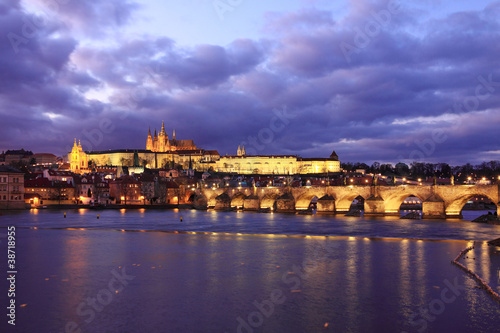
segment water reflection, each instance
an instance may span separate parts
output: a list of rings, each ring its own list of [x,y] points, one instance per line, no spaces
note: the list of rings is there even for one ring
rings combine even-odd
[[[15,214],[9,212],[0,217],[0,226],[8,224],[14,215],[17,226],[33,226],[36,222],[39,227],[55,228],[66,227],[81,227],[109,229],[122,229],[131,230],[136,229],[174,231],[205,231],[239,233],[284,234],[325,235],[371,237],[421,238],[438,239],[462,239],[489,240],[496,237],[500,237],[500,226],[480,224],[462,221],[456,223],[448,221],[417,220],[408,221],[398,220],[393,217],[373,219],[336,216],[268,214],[253,213],[205,211],[153,210],[137,210],[131,209],[109,210],[99,211],[100,218],[96,219],[95,211],[83,209],[68,211],[68,216],[64,220],[62,211],[42,209],[37,212]],[[179,220],[183,215],[183,222]]]
[[[467,243],[462,241],[424,241],[312,236],[306,237],[228,235],[224,233],[212,234],[178,234],[154,232],[18,229],[28,247],[18,255],[24,266],[20,282],[26,289],[39,284],[40,270],[57,276],[44,283],[43,293],[30,292],[22,296],[27,304],[37,304],[37,311],[25,311],[21,331],[61,331],[68,320],[75,320],[81,325],[84,319],[76,314],[77,306],[88,297],[94,297],[100,289],[106,288],[113,269],[124,268],[136,278],[97,315],[95,321],[84,326],[82,331],[104,332],[117,330],[116,323],[126,324],[122,331],[139,332],[163,331],[168,322],[168,331],[236,331],[239,317],[245,319],[257,310],[255,303],[264,304],[273,290],[281,290],[285,299],[282,304],[275,304],[271,315],[263,317],[262,330],[276,332],[322,331],[327,321],[333,331],[416,331],[410,323],[411,315],[440,295],[444,280],[464,276],[450,261]],[[500,312],[489,306],[487,296],[464,277],[465,296],[448,305],[445,313],[432,323],[434,330],[444,324],[447,331],[458,330],[466,326],[472,331],[492,331],[491,318],[497,318]],[[472,264],[482,272],[491,270],[486,254],[488,249],[480,244],[481,260]],[[455,319],[449,320],[447,313]]]

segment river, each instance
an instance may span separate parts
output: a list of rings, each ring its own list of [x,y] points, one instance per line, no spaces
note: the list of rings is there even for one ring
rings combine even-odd
[[[450,262],[464,248],[476,241],[476,246],[462,262],[488,282],[494,290],[500,291],[500,249],[487,246],[484,241],[500,237],[500,227],[468,222],[482,212],[464,212],[464,220],[402,220],[395,218],[363,218],[336,216],[272,214],[183,210],[99,210],[35,210],[20,212],[4,212],[0,219],[0,249],[5,255],[1,268],[6,273],[6,227],[16,226],[16,326],[8,325],[5,314],[0,326],[6,332],[441,332],[445,331],[492,332],[497,330],[500,304],[476,287],[476,283]],[[2,295],[2,309],[7,308],[7,296]],[[9,287],[3,278],[0,287],[6,292]]]

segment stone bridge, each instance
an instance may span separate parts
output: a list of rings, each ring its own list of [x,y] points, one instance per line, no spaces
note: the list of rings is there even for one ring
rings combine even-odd
[[[461,210],[468,200],[477,195],[484,195],[497,205],[497,212],[500,216],[500,185],[399,185],[397,186],[325,186],[281,187],[215,188],[197,189],[194,193],[193,204],[199,208],[213,208],[221,210],[234,208],[246,210],[254,210],[267,209],[279,212],[293,212],[307,209],[313,199],[317,197],[317,213],[344,213],[349,211],[351,204],[356,197],[360,196],[365,199],[364,207],[365,215],[372,216],[399,215],[400,206],[405,199],[410,196],[418,197],[422,202],[422,218],[461,218]]]

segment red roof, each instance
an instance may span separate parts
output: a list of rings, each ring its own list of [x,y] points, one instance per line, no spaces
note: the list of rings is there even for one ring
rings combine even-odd
[[[49,170],[48,173],[51,176],[61,176],[68,177],[72,177],[75,175],[72,172],[68,171],[61,171]]]
[[[53,182],[46,178],[38,178],[34,179],[29,179],[25,180],[25,188],[49,188],[54,187]],[[65,182],[61,182],[62,187],[69,188],[73,188],[73,184]]]

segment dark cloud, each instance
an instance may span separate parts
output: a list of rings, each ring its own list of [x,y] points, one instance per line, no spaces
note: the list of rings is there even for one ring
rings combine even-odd
[[[457,11],[445,17],[429,19],[429,14],[405,4],[388,16],[388,1],[351,1],[348,12],[343,18],[327,10],[310,9],[287,13],[269,13],[264,31],[265,38],[258,40],[238,39],[225,46],[203,44],[186,47],[167,37],[145,36],[106,45],[89,43],[132,22],[137,5],[129,1],[97,1],[73,2],[51,9],[61,15],[45,16],[26,12],[16,0],[0,3],[0,113],[3,119],[0,135],[0,149],[10,149],[14,141],[26,148],[63,154],[75,135],[85,141],[89,149],[143,148],[148,127],[159,128],[163,119],[170,133],[175,127],[178,138],[193,138],[198,145],[225,153],[234,153],[238,144],[245,143],[248,151],[270,154],[299,154],[303,156],[327,156],[335,149],[343,161],[390,162],[423,158],[427,161],[460,163],[493,156],[500,150],[498,136],[500,93],[499,57],[500,49],[500,2],[492,2],[479,11]],[[40,22],[29,37],[14,48],[7,35],[12,32],[22,36],[24,22]],[[102,121],[113,121],[113,130],[98,136]],[[446,139],[436,140],[436,133],[442,129]]]

